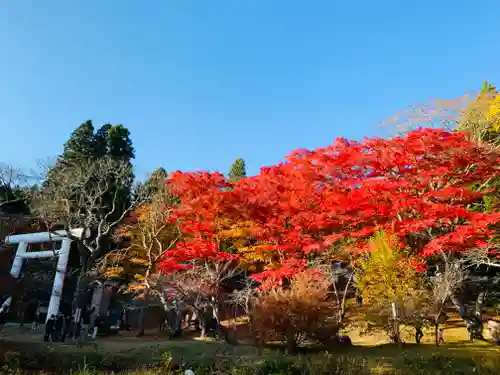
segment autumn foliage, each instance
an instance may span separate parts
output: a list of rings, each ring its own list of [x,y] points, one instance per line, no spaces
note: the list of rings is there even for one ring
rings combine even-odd
[[[339,307],[332,301],[330,289],[331,283],[320,274],[313,273],[309,270],[296,274],[288,287],[284,289],[271,289],[260,291],[252,315],[252,327],[262,341],[279,341],[286,342],[289,349],[293,351],[297,345],[306,340],[311,340],[325,344],[332,343],[337,336],[340,326],[339,322],[335,319]]]
[[[244,258],[253,259],[259,266],[253,277],[267,285],[276,285],[305,269],[316,254],[332,248],[340,243],[356,251],[367,249],[368,239],[380,230],[384,230],[413,253],[424,258],[440,252],[459,252],[486,246],[495,226],[500,222],[500,212],[478,212],[473,209],[490,192],[484,189],[487,183],[500,172],[500,153],[491,147],[468,139],[464,133],[432,129],[419,129],[391,139],[372,138],[361,141],[336,140],[331,146],[314,150],[298,150],[289,155],[285,162],[269,168],[262,168],[259,175],[231,183],[222,174],[205,172],[187,173],[178,172],[171,176],[169,183],[181,202],[171,215],[185,237],[165,254],[169,264],[203,259],[217,262]]]

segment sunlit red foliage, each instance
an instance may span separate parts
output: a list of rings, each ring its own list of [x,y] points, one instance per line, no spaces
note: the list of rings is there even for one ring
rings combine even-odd
[[[182,203],[174,214],[187,238],[173,249],[169,255],[187,259],[206,256],[223,259],[228,256],[214,237],[221,218],[253,222],[253,236],[262,245],[256,251],[270,252],[275,257],[268,271],[256,276],[259,280],[287,278],[307,266],[306,259],[314,253],[322,251],[341,240],[348,240],[358,249],[365,247],[367,239],[380,229],[391,233],[422,256],[430,256],[439,251],[462,251],[478,246],[484,246],[492,232],[491,225],[500,222],[500,212],[481,213],[470,210],[468,206],[482,198],[477,188],[500,172],[500,154],[491,148],[467,139],[463,133],[432,129],[421,129],[390,139],[366,139],[360,142],[337,139],[331,146],[314,150],[299,150],[288,156],[286,162],[270,168],[262,168],[259,175],[241,180],[233,186],[219,173],[176,173],[170,179]],[[421,238],[417,245],[412,242],[412,238]]]

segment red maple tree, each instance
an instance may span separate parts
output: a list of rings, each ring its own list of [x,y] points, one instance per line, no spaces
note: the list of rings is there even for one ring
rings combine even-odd
[[[483,186],[500,172],[500,153],[485,145],[467,139],[465,134],[437,129],[419,129],[391,139],[366,139],[360,142],[337,139],[331,146],[314,150],[298,150],[289,155],[284,163],[268,168],[262,168],[259,175],[231,184],[220,173],[175,173],[170,181],[182,201],[175,216],[187,238],[166,255],[182,261],[206,257],[223,260],[238,257],[222,250],[213,238],[217,220],[224,217],[255,222],[254,235],[263,245],[260,250],[273,253],[276,260],[271,268],[254,277],[261,281],[275,281],[290,276],[306,267],[310,256],[322,251],[341,240],[348,241],[356,249],[364,249],[367,239],[377,231],[384,230],[396,235],[403,244],[422,257],[428,257],[440,251],[458,252],[485,245],[500,221],[500,212],[476,212],[469,208],[485,194]]]

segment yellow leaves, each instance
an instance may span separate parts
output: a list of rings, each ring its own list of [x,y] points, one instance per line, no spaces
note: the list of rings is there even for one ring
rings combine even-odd
[[[423,280],[420,274],[416,271],[411,263],[411,259],[405,251],[400,248],[395,237],[389,236],[383,232],[376,234],[370,242],[370,251],[360,256],[358,262],[356,283],[358,288],[362,291],[363,299],[367,304],[376,304],[404,300],[421,289]]]
[[[125,293],[131,293],[138,299],[147,297],[149,285],[158,272],[157,268],[165,251],[169,249],[180,237],[180,232],[177,226],[169,221],[173,207],[169,194],[157,195],[152,202],[138,207],[128,216],[117,230],[117,235],[122,241],[120,250],[108,255],[105,261],[107,267],[102,275],[108,278],[119,278],[126,281]]]
[[[500,95],[496,95],[494,99],[490,101],[489,105],[489,109],[487,115],[488,118],[491,119],[497,118],[500,114]]]
[[[149,264],[149,263],[148,259],[135,257],[132,257],[128,259],[129,262],[136,265],[148,266]]]
[[[492,124],[492,131],[496,132],[500,132],[500,95],[497,95],[490,103],[489,109],[487,113],[487,118]]]
[[[135,280],[139,282],[141,282],[145,281],[145,277],[143,275],[139,274],[135,274],[134,277]]]
[[[135,284],[129,284],[125,292],[126,293],[134,294],[136,299],[142,299],[146,297],[146,287],[142,284],[137,283]]]
[[[102,273],[103,276],[107,278],[113,279],[122,278],[122,277],[124,273],[124,269],[125,268],[116,266],[106,267],[105,269]]]
[[[255,224],[251,221],[246,220],[236,221],[225,218],[220,218],[217,223],[217,230],[214,238],[223,246],[227,248],[230,248],[241,256],[241,260],[244,266],[250,271],[257,269],[256,264],[268,264],[272,259],[270,254],[261,250],[264,245],[255,240],[254,236],[255,232]]]
[[[459,124],[458,130],[470,132],[472,139],[486,142],[494,146],[500,146],[500,96],[492,86],[491,89],[484,90],[473,100],[469,104],[462,113]]]
[[[267,252],[260,251],[263,245],[256,245],[252,246],[241,247],[239,250],[243,263],[248,265],[256,263],[262,263],[267,264],[272,261],[272,255]]]

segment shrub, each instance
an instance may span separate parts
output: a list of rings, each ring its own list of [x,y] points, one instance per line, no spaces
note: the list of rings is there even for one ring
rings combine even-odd
[[[337,305],[330,299],[330,282],[320,275],[311,271],[307,271],[298,274],[290,282],[289,286],[285,288],[275,288],[261,291],[252,314],[253,327],[261,342],[276,341],[285,342],[288,350],[292,353],[296,351],[298,345],[306,340],[311,340],[325,344],[336,341],[339,329]]]

